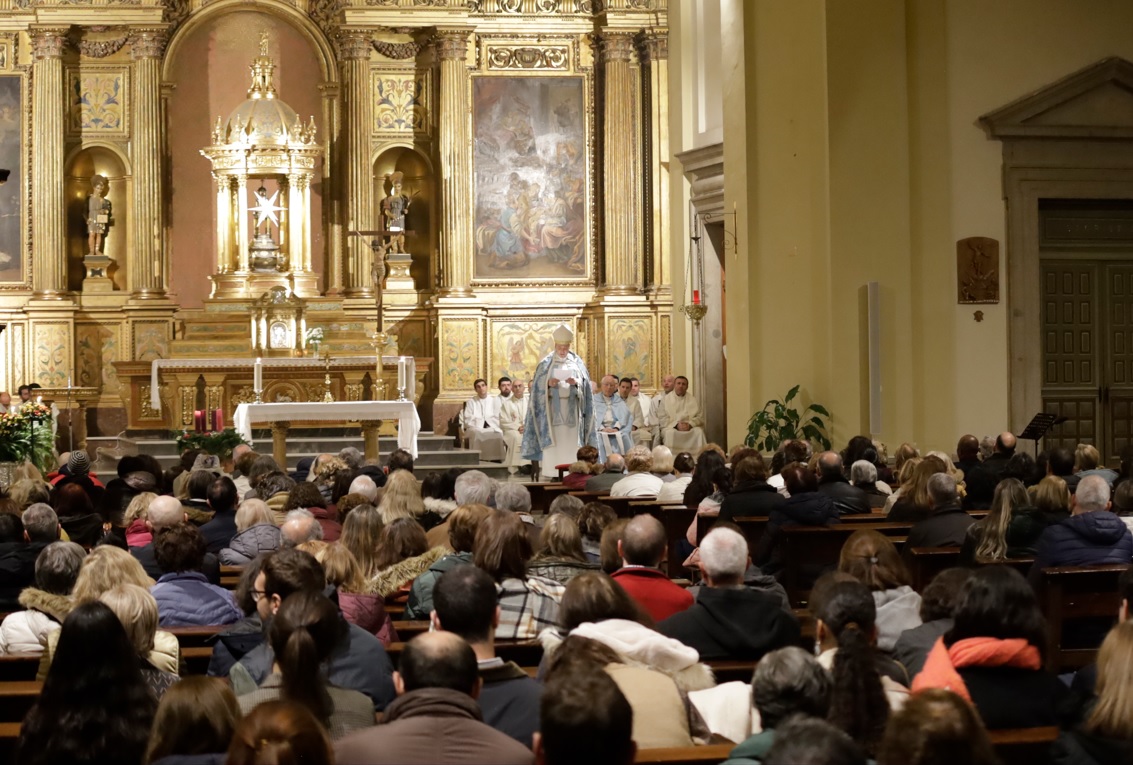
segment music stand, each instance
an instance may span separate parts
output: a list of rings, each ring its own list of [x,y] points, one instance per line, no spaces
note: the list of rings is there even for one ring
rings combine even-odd
[[[1035,455],[1037,458],[1038,450],[1038,443],[1054,425],[1067,421],[1065,417],[1060,417],[1054,414],[1041,412],[1036,414],[1018,437],[1022,439],[1033,440]]]

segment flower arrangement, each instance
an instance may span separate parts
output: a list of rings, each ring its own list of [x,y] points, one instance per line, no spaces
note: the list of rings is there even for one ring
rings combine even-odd
[[[317,357],[319,346],[324,340],[324,333],[322,327],[312,327],[307,330],[306,337],[306,344],[313,347],[313,355]]]
[[[249,443],[234,430],[234,428],[225,428],[219,431],[207,432],[200,432],[188,430],[175,431],[174,435],[179,452],[189,449],[199,449],[207,453],[226,459],[230,457],[234,448],[238,445]]]
[[[45,474],[54,466],[54,435],[50,424],[51,412],[50,408],[42,403],[30,401],[18,407],[14,412],[0,414],[0,462],[20,462],[29,461]]]

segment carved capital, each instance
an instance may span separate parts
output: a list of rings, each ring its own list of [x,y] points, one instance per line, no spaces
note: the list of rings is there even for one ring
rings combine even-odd
[[[338,47],[341,57],[345,60],[368,60],[373,48],[372,43],[373,33],[368,30],[341,30],[337,37]]]
[[[633,34],[628,32],[604,32],[598,36],[600,58],[603,63],[619,61],[632,62],[634,47]]]
[[[648,61],[668,60],[668,30],[658,30],[643,33],[639,39],[640,45],[640,49],[644,58]]]
[[[29,29],[29,32],[34,60],[42,60],[52,58],[62,58],[66,41],[67,27],[42,27]]]
[[[467,56],[468,32],[464,30],[443,30],[438,30],[434,38],[434,45],[440,60],[465,60]]]
[[[168,37],[165,28],[144,28],[133,30],[130,38],[131,56],[134,60],[154,58],[161,59]]]

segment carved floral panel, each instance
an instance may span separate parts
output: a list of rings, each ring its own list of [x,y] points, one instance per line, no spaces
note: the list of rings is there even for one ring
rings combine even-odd
[[[475,319],[455,319],[442,322],[443,389],[449,391],[472,390],[473,383],[479,374],[479,321]]]
[[[68,378],[68,355],[67,350],[70,345],[70,325],[66,322],[41,322],[33,324],[32,375],[35,381],[46,387],[66,387]]]
[[[373,91],[375,95],[374,114],[374,133],[411,133],[426,132],[428,124],[428,115],[430,95],[427,74],[394,74],[383,72],[375,72],[373,80]]]
[[[527,321],[493,322],[491,334],[493,341],[490,372],[489,377],[496,378],[503,376],[529,381],[533,377],[537,364],[554,349],[554,344],[551,335],[561,322]]]
[[[68,72],[68,89],[70,102],[67,128],[71,134],[89,133],[123,135],[127,133],[127,117],[129,84],[126,70],[119,69],[72,70]]]

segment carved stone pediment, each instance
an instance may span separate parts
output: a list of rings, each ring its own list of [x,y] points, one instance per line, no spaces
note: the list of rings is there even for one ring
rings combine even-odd
[[[1021,138],[1057,138],[1124,139],[1133,138],[1133,62],[1111,56],[980,117],[979,122],[990,137],[998,139]]]

